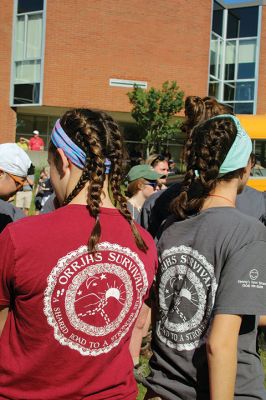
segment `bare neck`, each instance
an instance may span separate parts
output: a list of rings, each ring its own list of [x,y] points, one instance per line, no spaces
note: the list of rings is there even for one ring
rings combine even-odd
[[[128,200],[133,206],[139,210],[141,209],[145,201],[145,197],[143,195],[142,191],[140,190],[133,196]]]
[[[211,191],[209,195],[205,200],[203,204],[202,210],[214,207],[235,207],[238,188],[238,179],[233,179],[229,181],[222,181],[217,184],[215,190]]]
[[[108,178],[107,176],[104,182],[103,189],[101,194],[101,198],[100,207],[111,208],[116,208],[113,204],[110,197],[108,187]],[[89,181],[84,187],[78,194],[69,204],[74,204],[87,205],[87,195],[89,183]]]

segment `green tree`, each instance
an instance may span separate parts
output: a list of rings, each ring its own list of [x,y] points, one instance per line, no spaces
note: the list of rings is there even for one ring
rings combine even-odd
[[[172,117],[183,108],[183,102],[184,92],[180,90],[175,81],[169,82],[167,81],[162,84],[162,89],[151,88],[147,91],[135,85],[133,91],[127,94],[129,98],[130,102],[133,106],[131,113],[137,124],[143,133],[143,141],[147,146],[147,157],[152,149],[158,151],[161,143],[177,137],[180,125],[180,121]]]

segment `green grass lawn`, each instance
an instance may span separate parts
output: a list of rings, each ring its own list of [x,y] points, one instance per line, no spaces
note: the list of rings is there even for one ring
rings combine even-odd
[[[266,351],[264,350],[265,351],[261,351],[261,358],[264,369],[265,378],[264,381],[265,389],[266,387]]]
[[[147,376],[149,374],[148,359],[147,357],[141,356],[140,359],[141,365],[143,365],[143,368],[145,376]],[[146,392],[146,388],[141,384],[138,384],[139,393],[138,394],[137,400],[143,400],[144,397]]]

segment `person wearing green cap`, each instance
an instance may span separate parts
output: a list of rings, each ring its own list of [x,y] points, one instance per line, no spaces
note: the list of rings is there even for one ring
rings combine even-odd
[[[128,203],[128,208],[131,213],[134,220],[138,218],[141,209],[146,199],[154,193],[158,184],[158,180],[164,176],[158,173],[150,166],[146,164],[143,164],[132,167],[128,173],[127,178],[128,183],[127,192],[129,198]]]

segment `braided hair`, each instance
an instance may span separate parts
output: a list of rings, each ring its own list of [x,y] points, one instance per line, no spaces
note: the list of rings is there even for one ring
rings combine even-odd
[[[217,115],[224,114],[234,114],[231,107],[227,105],[218,102],[215,98],[207,96],[202,98],[198,96],[188,96],[185,101],[185,120],[181,127],[182,131],[187,134],[187,139],[189,135],[194,126],[195,126],[201,122]]]
[[[192,128],[199,123],[202,118],[204,114],[205,108],[204,102],[202,98],[198,96],[188,96],[185,101],[185,120],[181,127],[181,130],[188,135]]]
[[[63,205],[69,204],[80,192],[89,180],[89,185],[87,195],[87,207],[91,216],[95,218],[95,223],[88,241],[88,248],[91,252],[95,251],[97,243],[99,242],[101,234],[101,226],[99,217],[100,211],[101,196],[103,191],[103,187],[106,176],[105,171],[105,159],[107,158],[111,161],[111,165],[109,177],[109,186],[108,188],[111,192],[114,204],[130,225],[136,244],[142,251],[146,252],[148,248],[137,229],[130,213],[127,208],[127,202],[121,191],[122,171],[122,167],[125,151],[122,137],[117,124],[111,117],[102,111],[87,109],[75,109],[66,112],[60,120],[60,124],[70,139],[84,151],[86,155],[86,162],[79,180],[73,190],[64,201]],[[55,153],[56,149],[51,141],[49,149],[50,152]]]
[[[171,205],[172,211],[176,214],[179,219],[185,219],[188,215],[196,213],[201,209],[206,198],[210,192],[214,190],[218,182],[223,180],[227,181],[243,175],[244,170],[243,168],[230,172],[219,178],[219,170],[224,160],[236,137],[237,129],[234,123],[230,118],[224,118],[214,119],[208,120],[196,126],[190,133],[185,148],[184,154],[187,165],[187,171],[182,184],[181,191],[178,197],[174,199]],[[195,171],[199,172],[197,177]]]

